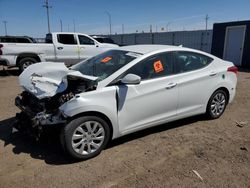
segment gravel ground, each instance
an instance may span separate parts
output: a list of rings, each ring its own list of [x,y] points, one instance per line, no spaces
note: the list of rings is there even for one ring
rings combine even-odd
[[[144,187],[240,187],[238,188],[250,187],[250,71],[241,71],[238,75],[237,95],[233,103],[229,105],[224,114],[220,119],[214,120],[206,120],[202,117],[193,117],[141,131],[112,141],[108,148],[95,158],[86,161],[74,163],[65,158],[59,144],[57,133],[47,135],[47,138],[40,142],[36,142],[30,138],[17,132],[12,132],[12,124],[14,120],[15,113],[19,111],[14,104],[14,99],[21,90],[18,85],[18,73],[15,69],[7,72],[0,71],[0,187]],[[243,122],[244,126],[238,127],[236,122]],[[199,174],[201,178],[199,178],[195,171]]]

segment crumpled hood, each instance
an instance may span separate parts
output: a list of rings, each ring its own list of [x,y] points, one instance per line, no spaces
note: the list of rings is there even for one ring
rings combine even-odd
[[[33,94],[34,95],[39,99],[45,98],[47,97],[51,97],[58,93],[62,92],[67,89],[68,82],[67,79],[68,76],[75,77],[91,81],[94,81],[98,79],[97,77],[89,76],[81,74],[79,71],[71,70],[66,67],[64,63],[54,62],[40,62],[42,63],[37,63],[30,66],[25,69],[19,77],[19,84],[27,91]]]

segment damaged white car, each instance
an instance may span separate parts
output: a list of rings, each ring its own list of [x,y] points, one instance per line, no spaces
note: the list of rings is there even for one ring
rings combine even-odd
[[[15,100],[16,105],[23,111],[16,116],[18,120],[17,128],[29,127],[33,130],[37,130],[38,134],[47,126],[61,125],[61,139],[62,145],[66,152],[76,159],[88,159],[99,154],[109,141],[129,133],[182,118],[205,113],[211,118],[219,118],[225,110],[227,104],[234,99],[237,80],[237,68],[230,62],[225,61],[204,52],[181,47],[158,45],[134,45],[108,51],[68,68],[64,64],[56,63],[37,63],[27,68],[19,77],[20,84],[24,90]]]

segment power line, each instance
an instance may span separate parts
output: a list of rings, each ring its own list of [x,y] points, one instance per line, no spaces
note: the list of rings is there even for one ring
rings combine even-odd
[[[124,34],[124,24],[122,24],[122,34]]]
[[[205,30],[207,30],[208,20],[210,17],[208,17],[208,13],[205,18]]]
[[[62,26],[63,28],[62,24],[62,20],[60,18],[60,25],[61,33],[63,31]]]
[[[48,0],[45,0],[45,5],[42,6],[45,7],[47,11],[47,15],[48,29],[48,33],[50,33],[51,32],[50,28],[50,24],[49,13],[49,9],[53,7],[48,5],[50,4],[49,3]]]
[[[76,31],[75,24],[75,20],[73,19],[74,33]]]
[[[7,24],[8,22],[7,21],[3,21],[5,29],[5,34],[7,37]]]
[[[112,34],[111,25],[112,25],[111,20],[111,15],[107,10],[106,13],[108,15],[109,21],[109,31],[110,29],[109,34],[111,35]]]

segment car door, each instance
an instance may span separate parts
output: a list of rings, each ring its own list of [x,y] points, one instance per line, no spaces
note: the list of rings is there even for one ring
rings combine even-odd
[[[74,64],[80,61],[79,52],[79,48],[74,34],[57,34],[57,41],[58,41],[55,45],[55,49],[56,53],[57,61],[65,62],[68,65]]]
[[[171,53],[164,53],[149,58],[143,61],[138,63],[128,70],[124,75],[131,73],[140,76],[142,80],[140,84],[136,85],[118,85],[118,119],[119,129],[122,134],[127,133],[131,131],[137,130],[154,125],[165,122],[168,118],[174,117],[176,113],[178,101],[178,87],[177,83],[178,81],[175,75],[173,75],[173,66],[172,57]]]
[[[177,51],[173,53],[174,59],[175,71],[179,78],[178,82],[179,90],[179,102],[177,111],[177,115],[181,116],[186,115],[197,114],[205,112],[207,102],[210,96],[213,85],[217,78],[216,77],[215,68],[212,63],[213,59],[205,55],[193,52],[187,51]]]
[[[98,45],[95,41],[87,36],[83,35],[78,35],[79,47],[79,51],[80,59],[82,60],[86,59],[90,57],[92,57],[100,53],[101,53],[101,51]]]

